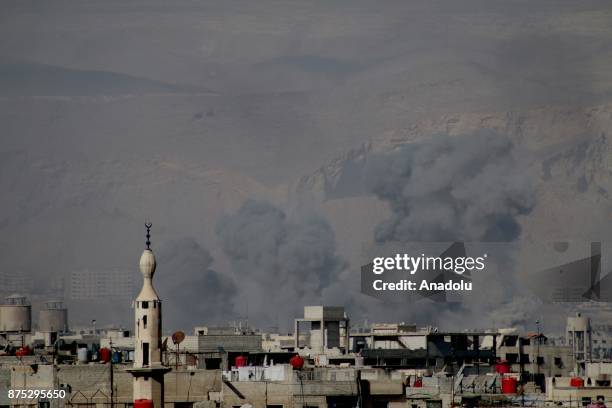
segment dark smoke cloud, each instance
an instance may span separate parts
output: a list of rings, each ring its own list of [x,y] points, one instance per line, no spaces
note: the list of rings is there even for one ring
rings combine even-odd
[[[289,216],[282,210],[266,202],[249,200],[244,203],[236,213],[222,218],[218,224],[216,230],[224,252],[230,260],[236,277],[241,283],[242,294],[249,303],[249,315],[262,323],[269,324],[271,311],[284,322],[298,315],[304,305],[321,303],[324,295],[324,290],[332,285],[346,264],[336,253],[335,237],[331,226],[319,216],[312,214]]]
[[[156,253],[158,268],[155,278],[155,285],[164,304],[164,327],[169,330],[180,329],[187,330],[197,324],[217,324],[225,322],[233,313],[233,304],[236,288],[234,281],[229,277],[212,269],[213,259],[208,250],[204,248],[193,238],[180,238],[165,243]]]
[[[390,204],[393,215],[376,228],[376,240],[380,242],[389,241],[510,241],[519,237],[521,230],[517,217],[533,209],[535,192],[529,176],[518,162],[512,142],[507,137],[489,132],[482,131],[468,135],[451,137],[446,135],[435,136],[425,141],[405,145],[390,153],[375,155],[368,164],[365,177],[367,186],[376,196]]]

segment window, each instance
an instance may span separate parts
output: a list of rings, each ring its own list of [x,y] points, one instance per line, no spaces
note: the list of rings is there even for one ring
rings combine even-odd
[[[147,315],[144,315],[142,319],[143,325],[143,329],[146,329],[147,327]]]
[[[502,342],[502,346],[515,347],[517,342],[518,337],[516,336],[505,336]]]
[[[148,301],[145,301],[141,302],[142,306],[143,309],[148,309]]]
[[[544,357],[540,356],[538,356],[536,361],[537,361],[538,366],[539,365],[543,365],[544,363]]]
[[[143,355],[143,364],[144,366],[148,366],[149,364],[149,344],[150,343],[146,342],[142,344],[143,351],[142,349]]]

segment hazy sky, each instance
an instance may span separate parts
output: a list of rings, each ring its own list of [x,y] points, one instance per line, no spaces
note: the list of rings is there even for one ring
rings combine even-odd
[[[132,271],[138,287],[137,261],[144,244],[143,220],[153,221],[153,247],[158,255],[159,290],[166,303],[166,328],[221,322],[248,316],[261,327],[288,326],[305,302],[343,303],[359,318],[448,323],[429,305],[397,310],[359,297],[357,275],[363,249],[371,246],[386,219],[415,215],[410,196],[389,198],[362,180],[365,164],[374,155],[384,162],[397,143],[422,139],[421,150],[434,153],[439,146],[428,141],[434,133],[467,133],[463,158],[487,156],[470,140],[479,128],[492,129],[510,144],[528,150],[518,162],[487,179],[505,183],[504,170],[529,173],[534,189],[502,189],[488,197],[512,200],[516,193],[530,208],[516,214],[517,239],[534,240],[576,238],[584,240],[608,238],[598,217],[609,217],[607,189],[611,179],[607,165],[610,98],[612,94],[612,5],[606,1],[296,1],[258,1],[188,2],[60,1],[56,2],[6,1],[0,5],[0,270],[8,277],[25,276],[36,301],[63,294],[75,321],[132,324],[129,303],[77,302],[70,299],[70,276],[84,269]],[[461,228],[483,228],[471,224],[481,201],[470,199],[455,207]],[[442,166],[423,174],[431,182],[445,180]],[[508,310],[521,302],[511,296],[500,315],[521,315]],[[408,241],[429,239],[410,224]],[[400,174],[395,189],[409,188],[412,182]],[[400,165],[429,168],[399,155]],[[470,176],[472,168],[458,164],[459,170]],[[440,197],[428,191],[424,197],[434,202]],[[585,213],[598,215],[578,223]],[[395,172],[377,174],[384,181]],[[511,160],[504,149],[500,161]]]

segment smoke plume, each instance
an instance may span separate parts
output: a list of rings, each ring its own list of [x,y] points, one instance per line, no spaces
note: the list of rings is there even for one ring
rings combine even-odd
[[[304,304],[321,303],[325,288],[330,287],[344,267],[344,263],[336,253],[335,237],[331,226],[319,216],[312,214],[289,216],[282,210],[266,202],[249,200],[245,202],[235,214],[224,217],[219,222],[216,230],[224,252],[230,260],[235,275],[240,282],[242,293],[249,305],[248,314],[257,321],[270,323],[270,311],[281,314],[281,320],[286,321],[300,314]]]
[[[519,237],[521,230],[517,217],[530,211],[534,205],[534,190],[529,177],[520,166],[514,154],[514,146],[508,138],[489,132],[482,131],[469,135],[452,137],[445,135],[434,136],[428,140],[406,145],[391,153],[374,156],[366,168],[366,184],[377,197],[389,203],[393,215],[376,229],[376,240],[380,242],[389,241],[511,241]]]
[[[535,190],[529,164],[507,137],[487,131],[479,131],[472,134],[458,136],[438,135],[425,140],[405,145],[391,152],[374,155],[368,163],[365,173],[366,187],[380,199],[389,204],[393,215],[375,228],[375,239],[379,244],[396,241],[404,243],[472,241],[471,250],[479,256],[489,251],[487,268],[472,276],[476,290],[463,297],[462,303],[433,303],[426,301],[418,302],[418,314],[429,316],[446,328],[455,326],[458,321],[476,321],[484,325],[509,325],[522,324],[525,316],[530,314],[535,305],[517,301],[523,290],[517,282],[515,258],[516,241],[521,235],[520,216],[528,214],[535,205]],[[513,241],[513,245],[492,245],[486,243],[505,243]]]
[[[156,285],[161,298],[169,300],[164,305],[164,320],[166,329],[186,329],[199,324],[222,323],[233,314],[233,301],[236,287],[232,279],[212,269],[213,259],[208,250],[204,248],[193,238],[180,238],[168,242],[156,252],[160,273],[156,274]]]

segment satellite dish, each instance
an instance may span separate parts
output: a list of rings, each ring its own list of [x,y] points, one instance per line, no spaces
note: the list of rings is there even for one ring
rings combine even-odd
[[[185,338],[185,333],[181,331],[176,331],[178,332],[173,333],[171,337],[172,337],[172,340],[175,345],[180,344]]]

